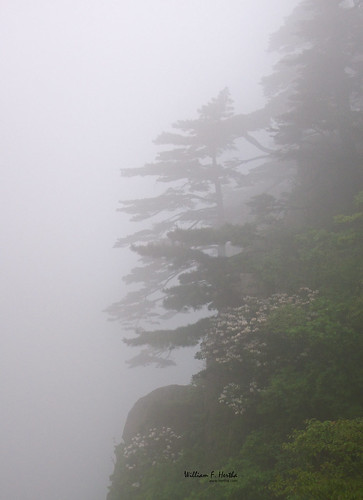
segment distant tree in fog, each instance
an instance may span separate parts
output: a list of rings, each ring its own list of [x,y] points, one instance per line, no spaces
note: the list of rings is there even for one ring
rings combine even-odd
[[[358,8],[359,3],[339,0],[303,0],[294,10],[280,30],[272,36],[270,48],[282,54],[272,74],[263,80],[265,91],[269,101],[267,108],[272,107],[274,102],[283,103],[284,112],[274,114],[272,124],[275,142],[282,150],[285,156],[296,159],[298,163],[297,189],[294,193],[294,206],[302,210],[307,221],[315,221],[317,217],[329,216],[333,206],[339,212],[345,210],[362,179],[363,127],[363,10]]]
[[[221,229],[226,225],[223,186],[241,186],[246,180],[246,176],[239,169],[244,162],[239,156],[233,157],[236,139],[242,137],[262,151],[264,156],[270,152],[248,132],[261,126],[242,115],[235,115],[228,89],[224,89],[216,97],[199,109],[197,119],[177,121],[173,126],[174,131],[161,133],[154,142],[161,148],[156,160],[139,168],[122,169],[123,177],[146,176],[155,177],[160,185],[165,184],[167,188],[151,198],[123,200],[121,211],[130,215],[133,222],[151,221],[150,227],[118,240],[116,246],[130,245],[140,256],[141,265],[133,269],[125,279],[126,284],[134,284],[139,288],[128,293],[126,297],[108,308],[110,315],[134,327],[137,320],[146,318],[149,322],[167,310],[179,311],[191,308],[197,309],[215,302],[217,294],[227,296],[221,285],[221,273],[225,280],[225,242],[231,239],[232,228]],[[230,276],[228,297],[232,294],[233,280]]]

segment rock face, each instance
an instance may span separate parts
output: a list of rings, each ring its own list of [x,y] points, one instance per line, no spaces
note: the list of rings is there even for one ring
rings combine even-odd
[[[197,440],[203,441],[203,432],[204,426],[200,421],[203,414],[204,398],[200,390],[196,386],[188,385],[184,386],[178,385],[169,385],[155,390],[138,400],[130,411],[127,418],[123,433],[123,443],[115,447],[116,461],[114,471],[110,478],[111,482],[107,500],[127,500],[144,499],[137,488],[145,474],[149,474],[153,466],[154,455],[141,455],[140,462],[136,461],[133,467],[127,467],[124,450],[132,444],[132,438],[139,433],[143,436],[150,436],[150,429],[155,428],[161,430],[166,427],[180,437],[180,447],[189,450],[194,446]],[[153,442],[151,452],[155,454],[158,446]],[[171,463],[165,462],[165,456],[160,456],[165,466],[169,467]],[[182,471],[188,466],[189,462],[180,466]],[[161,488],[165,483],[165,478],[163,477],[160,484]],[[202,466],[202,457],[198,462],[198,466]],[[174,498],[174,494],[168,494],[167,498]],[[182,472],[178,471],[177,477],[181,476]],[[164,449],[160,449],[158,453],[163,453]],[[154,494],[150,498],[159,498]]]
[[[178,433],[183,433],[190,422],[190,418],[195,408],[195,397],[193,387],[189,386],[173,385],[169,385],[155,390],[138,400],[130,411],[127,418],[123,433],[123,437],[125,444],[129,443],[132,437],[138,433],[145,434],[150,428],[168,426]]]

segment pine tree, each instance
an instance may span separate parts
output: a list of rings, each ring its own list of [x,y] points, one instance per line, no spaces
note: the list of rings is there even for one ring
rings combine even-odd
[[[362,180],[363,84],[363,9],[359,7],[360,2],[349,3],[336,0],[303,0],[293,12],[284,25],[271,39],[271,50],[276,50],[283,54],[272,75],[264,79],[265,91],[271,102],[283,101],[287,111],[276,116],[274,120],[275,141],[282,149],[284,155],[295,159],[298,163],[298,189],[294,194],[294,207],[304,212],[304,220],[312,222],[330,215],[333,208],[338,212],[344,210],[360,187]]]
[[[228,90],[224,89],[218,96],[200,108],[196,119],[179,121],[173,125],[175,132],[163,132],[154,142],[161,148],[155,162],[147,164],[140,168],[122,169],[122,175],[126,177],[143,176],[153,176],[159,183],[167,186],[164,191],[151,198],[122,201],[121,211],[130,215],[132,221],[151,221],[150,227],[118,240],[116,246],[129,245],[140,257],[140,264],[125,279],[125,283],[138,286],[119,302],[110,306],[107,311],[114,318],[133,328],[145,325],[142,320],[147,319],[148,323],[156,322],[162,317],[168,317],[170,311],[196,310],[208,306],[213,309],[235,302],[237,275],[225,257],[225,242],[236,239],[234,227],[226,225],[223,191],[224,185],[234,186],[243,184],[247,176],[240,172],[241,158],[232,156],[236,148],[236,138],[243,137],[266,154],[270,151],[249,134],[248,120],[234,114],[232,103]],[[145,332],[137,330],[139,336],[131,342],[140,344],[139,338],[145,339]],[[152,337],[160,339],[160,330]],[[203,332],[194,330],[194,335],[199,335]]]

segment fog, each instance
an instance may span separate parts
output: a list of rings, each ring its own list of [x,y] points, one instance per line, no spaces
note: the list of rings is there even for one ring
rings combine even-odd
[[[120,441],[126,415],[138,398],[157,387],[172,383],[188,383],[197,365],[190,353],[178,353],[176,366],[163,370],[150,367],[130,370],[124,362],[137,353],[122,343],[123,332],[119,323],[109,322],[103,310],[125,293],[122,277],[132,267],[135,257],[128,250],[112,249],[116,239],[133,231],[126,217],[117,212],[118,200],[128,196],[149,195],[153,183],[122,179],[119,168],[136,167],[154,159],[153,138],[177,120],[193,117],[196,110],[228,85],[238,113],[262,107],[263,97],[258,81],[269,71],[274,57],[265,53],[269,34],[276,30],[293,7],[291,0],[280,0],[272,5],[266,0],[251,2],[236,0],[105,0],[33,0],[2,0],[0,8],[1,70],[1,139],[0,158],[1,180],[1,385],[2,410],[1,429],[0,498],[8,500],[105,500],[112,468],[113,446]]]

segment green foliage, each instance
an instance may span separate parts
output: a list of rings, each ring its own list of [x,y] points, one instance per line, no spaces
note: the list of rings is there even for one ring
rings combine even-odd
[[[308,421],[305,429],[293,432],[290,442],[283,445],[284,451],[277,468],[279,472],[271,486],[271,490],[280,497],[297,500],[302,500],[310,498],[325,500],[356,500],[363,497],[363,418],[358,418],[351,420],[324,421],[312,420]]]
[[[272,332],[275,332],[271,352],[275,357],[274,370],[269,385],[264,392],[259,411],[275,421],[278,425],[290,428],[307,418],[336,418],[340,416],[350,417],[359,415],[363,410],[363,402],[359,396],[363,391],[363,371],[359,360],[363,350],[363,337],[351,321],[351,304],[338,302],[322,298],[316,300],[305,313],[286,317],[287,311],[278,311],[272,321]]]
[[[297,237],[297,242],[299,246],[299,255],[302,267],[310,283],[317,286],[326,293],[330,294],[348,295],[361,293],[363,282],[363,269],[361,256],[363,251],[363,229],[361,212],[354,212],[349,215],[334,216],[334,226],[330,229],[311,230]],[[361,195],[360,193],[355,199],[355,205]]]

